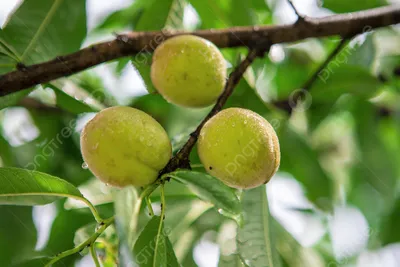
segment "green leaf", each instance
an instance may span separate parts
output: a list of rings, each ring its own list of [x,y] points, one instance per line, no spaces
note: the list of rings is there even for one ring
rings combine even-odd
[[[89,224],[84,226],[80,228],[75,232],[74,239],[74,245],[77,246],[79,245],[90,238],[95,232],[97,224],[95,223],[91,223]],[[88,248],[84,248],[84,250],[80,252],[81,255],[85,255],[89,253],[89,249]]]
[[[20,261],[17,263],[11,265],[11,267],[32,267],[43,266],[48,263],[51,259],[50,257],[35,257],[35,258],[28,260],[22,261],[22,262]]]
[[[88,105],[73,97],[66,93],[53,83],[51,84],[46,84],[46,86],[50,87],[54,92],[56,96],[56,102],[57,106],[73,114],[77,114],[91,112],[95,112],[100,110],[96,109]]]
[[[129,7],[116,11],[107,16],[101,24],[96,27],[95,31],[102,30],[110,31],[115,30],[121,30],[127,27],[133,29],[137,22],[140,18],[143,12],[144,5],[144,1],[138,0],[132,3]]]
[[[369,34],[364,41],[360,44],[358,43],[353,46],[355,47],[346,47],[345,50],[351,50],[349,51],[342,51],[342,53],[350,52],[349,53],[348,64],[361,66],[368,70],[371,70],[373,66],[377,52],[377,48],[374,42],[374,34]]]
[[[79,49],[82,42],[86,36],[86,0],[30,0],[23,2],[11,16],[0,33],[0,42],[6,45],[9,50],[11,50],[17,59],[25,64],[31,64],[45,61],[57,56],[67,54],[75,51]]]
[[[231,26],[243,26],[261,24],[261,21],[258,21],[258,18],[255,13],[251,5],[256,1],[250,1],[234,0],[230,0],[228,4],[229,9],[225,12],[228,14],[231,21]],[[236,11],[241,10],[240,14]],[[268,9],[265,10],[268,12]]]
[[[189,0],[189,3],[193,6],[200,17],[201,21],[201,29],[220,28],[225,28],[231,26],[231,22],[225,11],[221,7],[220,1],[206,0]]]
[[[334,101],[342,95],[347,93],[364,98],[371,98],[377,91],[382,83],[367,70],[360,66],[340,65],[340,62],[332,61],[325,70],[320,73],[310,92],[312,96],[312,100],[323,103],[330,103]]]
[[[135,244],[133,252],[136,263],[141,267],[160,267],[165,266],[172,267],[179,266],[171,244],[168,238],[167,233],[164,232],[163,222],[159,216],[154,216],[145,227],[141,233],[138,239]]]
[[[16,168],[8,167],[4,168],[0,168],[0,205],[42,205],[50,203],[61,197],[69,197],[88,202],[86,200],[76,187],[62,179],[43,173]]]
[[[275,246],[279,253],[286,263],[291,267],[302,267],[306,266],[321,267],[327,266],[326,263],[320,253],[319,253],[310,247],[304,247],[300,244],[298,242],[291,234],[287,232],[285,228],[281,225],[274,218],[272,221],[272,226],[276,234],[279,238],[276,239]]]
[[[0,206],[0,212],[1,216],[0,223],[0,246],[1,250],[0,257],[0,266],[11,266],[13,262],[19,261],[19,262],[27,259],[33,254],[35,247],[37,237],[37,233],[35,225],[33,221],[32,211],[32,207],[8,206]],[[35,265],[39,267],[44,265]]]
[[[16,105],[22,99],[30,93],[34,89],[26,89],[17,92],[0,97],[0,110],[8,107]]]
[[[274,240],[271,216],[269,212],[268,202],[266,192],[266,186],[263,185],[256,188],[244,191],[242,197],[244,225],[238,229],[237,241],[238,245],[238,251],[243,261],[250,266],[257,266],[274,267],[281,266],[279,255],[277,253]]]
[[[337,114],[342,112],[344,110],[348,109],[348,107],[351,103],[351,95],[347,95],[331,102],[319,103],[314,102],[307,110],[308,125],[311,133],[326,119]]]
[[[235,190],[227,186],[219,180],[207,174],[202,173],[198,172],[188,171],[177,171],[168,174],[167,176],[172,178],[185,184],[196,193],[198,197],[215,205],[216,209],[221,209],[233,215],[240,213],[241,209],[239,200],[235,192]]]
[[[389,54],[391,55],[386,55],[378,59],[378,66],[379,72],[385,75],[390,77],[390,76],[394,75],[394,72],[396,68],[400,65],[400,54]]]
[[[380,228],[381,230],[379,231],[383,245],[400,242],[400,230],[399,232],[398,227],[400,224],[400,196],[396,201],[391,211],[384,217],[383,222]]]
[[[164,28],[166,24],[169,14],[175,0],[154,1],[156,0],[147,0],[147,9],[143,13],[138,21],[137,26],[136,24],[135,30],[145,31],[156,30],[160,30]]]
[[[82,73],[81,73],[72,78],[77,85],[88,93],[89,93],[91,98],[95,99],[106,106],[113,106],[118,105],[118,101],[114,97],[105,87],[102,78],[93,72],[87,71]],[[129,59],[124,58],[125,61]]]
[[[201,28],[205,29],[208,28],[226,28],[232,26],[240,26],[264,24],[270,23],[271,15],[270,10],[264,1],[256,0],[249,1],[235,0],[214,1],[212,0],[190,0],[191,5],[195,8],[201,19]]]
[[[15,164],[16,159],[14,158],[13,149],[11,145],[8,142],[3,136],[4,135],[0,134],[0,158],[3,166],[5,167],[10,166],[14,166]]]
[[[250,87],[247,81],[242,79],[228,100],[224,108],[235,107],[239,107],[249,109],[257,113],[262,116],[264,116],[270,112],[266,105],[257,93],[255,88]]]
[[[157,91],[152,82],[151,77],[151,70],[152,54],[147,54],[143,52],[143,53],[138,54],[134,57],[132,59],[132,64],[134,68],[138,71],[146,87],[146,90],[151,94],[157,93]]]
[[[360,155],[357,156],[354,174],[358,179],[366,181],[372,186],[390,203],[395,199],[396,193],[396,186],[398,178],[398,172],[396,168],[396,162],[390,157],[390,153],[385,146],[380,135],[378,130],[379,128],[378,110],[370,103],[364,100],[356,100],[352,111],[356,125],[356,136],[358,143]]]
[[[239,255],[227,255],[229,256],[222,255],[220,254],[219,262],[218,263],[218,267],[245,267],[240,258]]]
[[[126,243],[128,248],[131,248],[136,240],[140,229],[139,226],[139,215],[142,201],[136,188],[132,187],[126,187],[117,193],[115,197],[115,202],[114,202],[116,214],[116,224],[119,237],[123,243]]]
[[[93,217],[89,210],[85,209],[65,210],[62,205],[57,208],[58,212],[56,217],[52,225],[48,242],[43,252],[47,255],[53,256],[58,253],[67,250],[74,248],[74,235],[77,230],[82,227],[92,222],[93,222]],[[80,257],[79,254],[75,254],[66,258],[59,263],[53,267],[74,266],[75,261]]]
[[[186,5],[186,0],[173,0],[173,2],[169,11],[165,24],[165,28],[170,29],[179,30],[183,30],[184,28],[183,22],[184,12]]]
[[[257,10],[264,10],[271,11],[266,1],[262,0],[251,0],[249,1],[251,4],[252,8],[256,9]]]
[[[264,90],[268,90],[268,96],[273,99],[282,100],[287,100],[294,91],[300,89],[311,75],[313,74],[316,68],[316,63],[306,50],[297,48],[284,48],[285,56],[284,60],[276,63],[269,60],[268,58],[264,59],[265,65],[264,70],[264,74],[270,82],[269,88],[264,85]]]
[[[226,221],[219,229],[217,239],[219,247],[220,256],[219,257],[218,267],[245,267],[238,253],[237,248],[237,242],[236,238],[237,236],[238,228],[237,224],[232,221]]]
[[[337,13],[346,13],[351,12],[368,9],[379,7],[384,5],[388,5],[386,0],[355,0],[351,1],[343,0],[324,0],[323,3],[323,7],[327,8]]]
[[[167,204],[166,202],[167,210],[167,215],[164,220],[165,224],[165,229],[170,230],[169,235],[170,240],[174,243],[180,242],[183,233],[189,230],[193,223],[196,221],[209,210],[213,207],[209,204],[196,198],[180,197],[170,198],[166,194]],[[167,188],[171,184],[168,184]]]
[[[167,102],[161,95],[157,94],[148,94],[133,99],[133,102],[129,105],[135,108],[139,109],[149,114],[159,122],[166,130],[169,134],[169,128],[175,125],[177,122],[172,115],[174,111],[177,107],[172,104]]]
[[[8,72],[13,70],[15,68],[18,61],[13,54],[2,42],[1,37],[0,40],[0,75]],[[2,32],[1,28],[0,31],[0,37],[2,33]]]
[[[159,30],[164,28],[173,29],[183,29],[183,16],[185,4],[185,0],[167,0],[165,1],[153,1],[150,7],[144,11],[137,24],[136,30]],[[138,71],[142,78],[148,92],[152,94],[157,92],[151,80],[150,74],[152,58],[152,54],[147,53],[153,48],[153,45],[147,48],[149,51],[142,51],[132,58],[132,64]],[[160,39],[156,38],[153,41],[154,45],[159,44],[164,40],[164,36],[160,35]]]
[[[304,187],[308,199],[316,204],[320,208],[328,211],[332,209],[333,187],[331,180],[322,168],[318,160],[318,156],[316,153],[310,146],[299,134],[292,130],[290,126],[286,125],[278,131],[281,149],[281,163],[280,170],[292,174],[296,180],[300,182]]]

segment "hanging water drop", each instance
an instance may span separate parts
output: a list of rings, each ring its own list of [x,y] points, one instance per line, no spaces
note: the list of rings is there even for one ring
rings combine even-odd
[[[83,170],[84,169],[88,169],[88,166],[86,162],[83,162],[82,165]]]

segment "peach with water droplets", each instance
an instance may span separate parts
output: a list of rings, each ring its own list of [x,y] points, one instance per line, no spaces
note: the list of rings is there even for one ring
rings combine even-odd
[[[139,110],[128,107],[119,106],[105,109],[100,112],[91,120],[87,123],[82,132],[81,137],[81,151],[85,162],[94,175],[105,183],[115,186],[121,187],[129,185],[138,186],[144,186],[150,184],[156,180],[159,172],[168,162],[171,156],[172,151],[171,144],[166,132],[158,122],[149,115]]]
[[[226,62],[223,56],[216,46],[207,40],[197,36],[191,35],[181,35],[168,39],[157,47],[154,53],[151,68],[151,78],[154,85],[157,90],[165,99],[174,104],[187,107],[205,107],[215,103],[218,97],[223,91],[226,81],[227,71]]]
[[[256,113],[249,110],[238,108],[228,108],[220,112],[209,120],[201,130],[198,142],[198,151],[201,162],[209,173],[222,181],[229,186],[242,189],[253,188],[268,182],[278,169],[280,162],[280,150],[278,138],[273,128],[268,121]]]

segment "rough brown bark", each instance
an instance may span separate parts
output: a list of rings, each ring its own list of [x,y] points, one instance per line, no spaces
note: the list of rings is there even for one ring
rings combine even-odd
[[[68,55],[56,57],[55,59],[39,64],[28,66],[19,65],[18,70],[0,76],[0,96],[5,95],[62,77],[71,75],[104,62],[130,55],[136,55],[139,62],[141,53],[153,51],[161,42],[168,38],[181,34],[189,33],[208,39],[220,48],[246,46],[250,48],[257,47],[261,43],[267,43],[272,44],[297,41],[312,37],[322,37],[339,35],[345,38],[371,29],[400,23],[400,5],[393,5],[380,8],[346,14],[337,15],[321,18],[310,18],[306,17],[291,25],[240,27],[216,30],[212,29],[192,32],[170,32],[166,31],[154,32],[137,32],[121,35],[112,41],[97,44]]]

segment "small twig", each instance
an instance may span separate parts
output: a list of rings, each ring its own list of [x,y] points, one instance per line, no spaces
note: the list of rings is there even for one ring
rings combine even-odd
[[[296,23],[301,23],[305,22],[305,19],[303,15],[301,15],[293,3],[292,0],[288,0],[289,5],[291,6],[298,18],[297,19]]]
[[[340,42],[335,48],[328,56],[325,60],[314,73],[306,82],[303,86],[302,89],[309,91],[314,83],[317,79],[319,75],[327,66],[341,51],[348,43],[348,41],[352,38],[342,38]]]
[[[90,247],[90,252],[96,267],[101,267],[97,254],[95,248],[95,243],[93,243]]]
[[[83,197],[80,199],[88,206],[94,217],[97,222],[99,223],[103,222],[103,220],[97,210],[95,206],[87,199]]]
[[[195,131],[190,134],[190,138],[188,140],[185,144],[169,162],[166,166],[160,173],[159,178],[164,174],[171,172],[179,168],[186,168],[190,170],[189,155],[197,141],[199,135],[202,128],[208,120],[218,113],[226,102],[233,91],[235,87],[239,82],[247,69],[258,56],[263,56],[265,52],[269,50],[270,45],[266,46],[257,48],[250,50],[247,56],[235,69],[229,76],[228,80],[226,84],[223,93],[219,97],[216,103],[213,108],[203,120],[197,127]]]
[[[111,218],[107,219],[100,223],[100,227],[98,228],[94,234],[85,241],[76,247],[72,249],[63,252],[54,257],[54,258],[45,265],[45,267],[49,267],[56,262],[68,256],[78,253],[84,249],[86,247],[93,245],[93,244],[102,233],[113,223],[115,218],[111,217]]]
[[[342,38],[340,42],[324,61],[313,74],[304,84],[302,87],[302,90],[297,91],[297,93],[292,96],[288,101],[281,101],[273,104],[278,107],[287,111],[290,113],[296,107],[299,100],[301,100],[301,95],[305,92],[303,91],[309,92],[321,73],[328,65],[342,50],[348,43],[348,41],[352,38]]]

